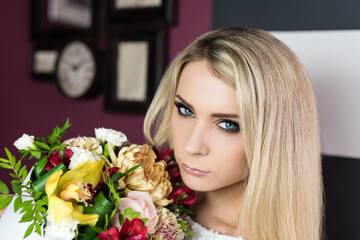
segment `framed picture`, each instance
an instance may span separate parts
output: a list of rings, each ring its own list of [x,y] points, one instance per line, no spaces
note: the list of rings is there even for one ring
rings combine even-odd
[[[150,22],[154,22],[162,24],[169,25],[174,22],[174,18],[175,0],[108,0],[108,15],[111,21],[128,23],[131,22],[144,22],[148,24]]]
[[[108,48],[109,75],[105,93],[105,99],[104,108],[106,111],[127,113],[144,114],[151,101],[156,88],[161,78],[164,68],[165,50],[166,46],[165,41],[165,30],[141,30],[139,29],[135,31],[119,30],[112,34],[109,41]]]
[[[100,14],[99,13],[100,0],[31,0],[31,18],[30,37],[33,41],[45,39],[57,38],[80,37],[96,37],[98,33],[99,19]]]
[[[46,43],[38,43],[34,45],[31,56],[30,74],[33,79],[48,80],[55,80],[56,64],[58,59],[60,47],[58,45]]]

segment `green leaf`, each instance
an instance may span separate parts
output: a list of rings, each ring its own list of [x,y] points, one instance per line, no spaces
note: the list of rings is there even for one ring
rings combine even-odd
[[[38,210],[36,211],[41,212],[45,212],[48,210],[43,207],[40,207],[36,209]]]
[[[131,213],[130,220],[131,220],[135,218],[139,218],[140,216],[140,212],[136,212],[132,214]]]
[[[193,214],[195,214],[193,212],[179,205],[178,208],[178,210],[181,212],[179,213]]]
[[[7,156],[11,163],[13,157],[10,151],[6,148],[5,147],[5,151]]]
[[[15,171],[18,172],[21,166],[21,161],[20,160],[16,163],[15,167]]]
[[[25,233],[23,238],[25,239],[27,237],[33,232],[34,227],[34,223],[30,224],[30,225],[27,229]]]
[[[182,225],[187,224],[187,221],[185,220],[181,220],[177,222]]]
[[[23,174],[26,169],[26,166],[24,166],[20,169],[19,174],[21,176]]]
[[[26,205],[25,207],[21,208],[20,213],[26,213],[30,211],[33,211],[33,205],[32,204],[30,205]]]
[[[195,233],[196,232],[190,231],[185,231],[185,234],[189,236],[190,237],[192,237]]]
[[[43,193],[41,192],[36,192],[34,195],[35,200],[39,199]],[[41,200],[40,199],[40,201],[41,201]]]
[[[46,202],[43,200],[37,200],[35,204],[37,205],[35,206],[40,206],[38,207],[46,205]]]
[[[43,218],[40,214],[36,214],[35,220],[36,219],[39,223],[43,223]]]
[[[84,213],[89,214],[98,214],[99,216],[98,222],[97,222],[96,226],[101,227],[103,227],[105,224],[105,215],[111,213],[114,209],[115,206],[113,202],[109,201],[103,194],[103,192],[99,192],[94,199],[94,203],[93,206],[88,206],[84,207]]]
[[[30,151],[31,155],[37,159],[40,159],[42,154],[42,151],[40,150],[30,150],[29,153]],[[28,158],[31,159],[31,158],[32,157]]]
[[[17,185],[19,184],[12,183],[12,186],[13,190],[15,193],[20,195],[22,192],[21,186]]]
[[[4,182],[0,180],[0,193],[5,194],[9,194],[9,190],[5,183]]]
[[[147,223],[149,219],[147,218],[141,218],[141,219],[144,223],[145,225]]]
[[[34,146],[35,144],[38,148],[43,149],[50,151],[50,147],[45,143],[37,141],[32,142],[34,143]]]
[[[24,181],[27,176],[28,173],[27,170],[25,170],[22,175],[22,181]]]
[[[61,145],[57,145],[52,148],[51,151],[57,151],[62,150],[68,146],[67,144],[59,144]]]
[[[36,223],[35,226],[35,231],[41,236],[42,235],[41,226],[40,224]]]
[[[99,233],[103,232],[103,228],[99,228],[99,227],[94,226],[92,227],[94,231],[96,231],[99,235]]]
[[[34,211],[32,210],[28,210],[22,217],[20,221],[18,222],[29,222],[33,220],[34,218]]]
[[[6,159],[2,158],[0,158],[0,162],[7,163],[11,162],[10,161]]]
[[[13,178],[18,178],[18,176],[17,175],[13,173],[9,173],[9,175]]]
[[[120,213],[119,216],[119,222],[121,226],[123,225],[125,221],[124,216],[124,215]]]
[[[126,208],[124,211],[124,215],[130,215],[132,212],[132,208]]]
[[[16,179],[14,180],[13,181],[12,179],[11,184],[21,184],[21,180]]]
[[[20,204],[19,208],[25,209],[23,208],[29,208],[33,207],[33,203],[32,205],[33,201],[31,200],[26,200],[28,201],[24,201]]]
[[[40,178],[36,180],[36,181],[32,183],[32,187],[38,192],[45,192],[45,186],[46,182],[51,175],[60,170],[64,170],[63,171],[64,174],[67,170],[67,169],[63,163],[60,163],[51,170],[44,175]]]
[[[12,166],[8,164],[4,163],[0,163],[0,167],[6,169],[12,169]]]
[[[4,209],[5,207],[9,205],[13,198],[13,196],[9,196],[5,198],[0,198],[0,210]]]
[[[183,230],[187,229],[189,226],[190,225],[182,225],[181,228]]]
[[[59,126],[56,126],[54,129],[52,134],[48,137],[49,143],[51,146],[55,144],[59,144],[61,139],[63,135],[66,131],[71,125],[70,123],[69,125],[69,118],[68,118],[63,126],[64,127],[59,128]]]
[[[114,209],[111,213],[110,217],[108,218],[111,219],[114,217],[114,216],[116,212],[116,209]]]
[[[14,200],[14,205],[13,203],[14,208],[14,212],[17,212],[19,208],[21,203],[22,203],[22,197],[20,196],[18,197]]]
[[[48,161],[47,157],[46,156],[42,158],[41,158],[37,164],[36,164],[34,168],[35,174],[37,177],[38,179],[40,176],[40,174],[44,168]]]

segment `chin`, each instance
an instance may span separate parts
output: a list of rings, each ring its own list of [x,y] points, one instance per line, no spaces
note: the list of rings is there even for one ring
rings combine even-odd
[[[186,174],[181,173],[182,179],[185,185],[191,189],[197,192],[207,192],[215,190],[214,186],[210,181],[203,177],[201,178],[190,176],[189,175],[185,173]]]

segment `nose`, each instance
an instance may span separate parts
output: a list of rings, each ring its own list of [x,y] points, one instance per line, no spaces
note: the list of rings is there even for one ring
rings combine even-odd
[[[193,155],[199,155],[203,156],[208,154],[209,153],[208,140],[207,134],[208,130],[204,124],[200,122],[199,123],[195,123],[193,128],[190,132],[187,139],[186,140],[184,145],[184,149],[188,154]]]

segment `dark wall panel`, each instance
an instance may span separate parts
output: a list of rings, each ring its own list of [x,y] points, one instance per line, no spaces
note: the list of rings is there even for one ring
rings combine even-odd
[[[360,16],[359,12],[360,6],[360,1],[352,0],[213,0],[213,29],[226,26],[233,25],[245,27],[252,27],[261,28],[267,30],[313,30],[336,29],[360,29]]]
[[[326,239],[333,240],[347,240],[360,239],[360,163],[360,159],[355,159],[327,156],[323,156],[323,176],[325,195],[325,215]]]

